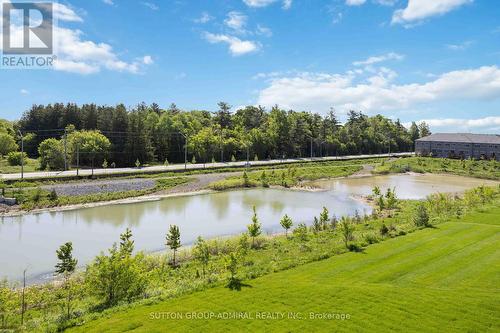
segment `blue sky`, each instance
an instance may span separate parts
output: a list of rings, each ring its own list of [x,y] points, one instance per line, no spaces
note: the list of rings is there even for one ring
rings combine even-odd
[[[124,103],[130,107],[142,101],[148,103],[157,102],[163,108],[174,102],[181,108],[215,110],[217,101],[225,100],[235,107],[260,104],[269,107],[275,104],[288,108],[325,113],[333,106],[341,117],[351,108],[370,114],[379,113],[404,122],[427,120],[434,131],[464,131],[500,133],[500,5],[494,0],[230,0],[165,1],[75,0],[61,2],[56,6],[58,47],[58,62],[52,70],[0,70],[0,117],[14,120],[34,103],[42,104],[64,102],[109,104]]]

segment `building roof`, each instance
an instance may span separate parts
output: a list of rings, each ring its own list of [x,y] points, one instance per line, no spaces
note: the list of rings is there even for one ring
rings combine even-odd
[[[419,139],[416,141],[433,142],[453,142],[476,143],[500,144],[500,135],[492,134],[482,134],[460,133],[436,133]]]

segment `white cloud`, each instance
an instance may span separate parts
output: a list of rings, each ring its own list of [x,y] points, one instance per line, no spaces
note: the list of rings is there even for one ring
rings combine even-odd
[[[134,73],[140,72],[140,65],[137,61],[131,62],[126,62],[119,59],[109,44],[103,43],[97,43],[83,39],[83,33],[79,30],[74,30],[57,27],[54,32],[57,36],[57,43],[58,57],[55,63],[55,69],[60,70],[85,74],[89,74],[98,72],[103,68],[110,70]]]
[[[53,17],[60,21],[77,22],[83,22],[83,20],[73,9],[68,6],[61,4],[57,2],[53,2],[52,7]],[[36,6],[40,8],[47,8],[47,4],[45,3],[37,3]]]
[[[159,10],[159,6],[153,3],[149,2],[142,2],[142,6],[143,5],[148,8],[155,11],[158,10]]]
[[[358,6],[362,5],[367,1],[365,0],[347,0],[345,1],[346,5],[351,6]]]
[[[493,133],[500,128],[500,117],[496,116],[492,116],[483,118],[473,119],[452,118],[438,119],[424,119],[419,121],[418,123],[424,121],[430,126],[432,130],[448,130],[454,132],[470,132],[474,131],[479,132],[488,132]],[[403,124],[408,127],[412,124],[410,123]]]
[[[368,58],[368,59],[361,61],[357,61],[353,62],[354,67],[355,66],[366,66],[373,65],[378,63],[387,61],[392,60],[400,60],[404,59],[404,55],[399,54],[397,53],[391,52],[386,54],[378,56],[373,56]]]
[[[255,8],[259,8],[266,7],[272,4],[277,2],[281,2],[281,0],[243,0],[243,1],[247,6]],[[292,4],[292,0],[283,0],[282,2],[283,6],[282,4],[283,9],[287,10],[287,9],[291,8]]]
[[[283,4],[282,8],[286,10],[290,9],[292,6],[292,2],[294,1],[290,0],[284,0],[283,3]]]
[[[234,56],[238,56],[258,51],[260,48],[260,44],[254,41],[242,40],[236,37],[228,35],[220,34],[214,34],[206,32],[204,33],[204,37],[208,42],[212,44],[225,43],[229,45],[229,49],[230,53]]]
[[[430,17],[443,15],[464,5],[472,3],[474,0],[408,0],[408,4],[406,8],[397,10],[393,13],[392,22],[394,24],[410,24],[419,22]]]
[[[256,33],[259,35],[261,35],[267,37],[271,37],[273,34],[271,30],[271,29],[268,28],[259,24],[257,27]]]
[[[113,71],[126,72],[137,74],[147,65],[150,65],[153,61],[152,57],[147,55],[134,61],[127,62],[120,59],[113,49],[111,45],[104,43],[97,43],[93,41],[85,39],[84,33],[81,30],[65,28],[60,26],[54,26],[54,46],[56,58],[53,65],[54,70],[77,73],[86,75],[96,73],[104,69]],[[66,21],[79,22],[83,21],[72,9],[61,4],[57,4],[57,9],[55,12],[59,20]],[[12,25],[12,38],[22,40],[22,35],[23,27],[20,25]]]
[[[395,5],[398,1],[399,0],[374,0],[376,3],[384,6],[391,6]]]
[[[228,27],[232,29],[237,32],[244,32],[244,27],[246,26],[247,22],[247,16],[246,16],[239,12],[235,11],[232,11],[227,14],[227,18],[224,20],[224,24]]]
[[[96,73],[100,71],[100,67],[96,65],[86,64],[88,63],[69,60],[58,59],[54,64],[54,70],[76,73],[85,75],[92,74]]]
[[[473,41],[467,41],[457,44],[447,44],[446,47],[451,50],[456,51],[462,51],[470,47],[473,43]]]
[[[174,76],[176,77],[173,77],[177,80],[181,80],[186,78],[187,76],[188,75],[184,72],[182,72],[180,73]]]
[[[349,71],[344,74],[302,73],[290,76],[283,76],[270,79],[268,87],[260,91],[258,98],[258,104],[269,106],[279,103],[282,107],[322,112],[333,106],[342,111],[356,109],[368,112],[380,112],[386,110],[402,110],[412,108],[420,104],[435,102],[453,99],[484,100],[500,98],[500,69],[496,66],[485,66],[476,69],[460,70],[445,73],[426,83],[412,83],[399,85],[394,83],[395,73],[388,69],[379,69],[375,75],[361,80],[355,71]]]
[[[142,62],[146,65],[150,65],[154,63],[154,62],[153,58],[149,55],[147,55],[142,58]]]
[[[104,3],[108,5],[114,5],[114,4],[113,0],[103,0]]]
[[[25,89],[21,89],[20,92],[22,95],[28,95],[31,93],[29,91]]]
[[[345,0],[345,4],[348,6],[360,6],[366,3],[368,1],[366,0]],[[392,6],[399,0],[373,0],[374,3],[385,6]]]
[[[203,12],[200,16],[200,17],[194,20],[195,23],[204,24],[205,24],[212,20],[214,18],[207,12]]]

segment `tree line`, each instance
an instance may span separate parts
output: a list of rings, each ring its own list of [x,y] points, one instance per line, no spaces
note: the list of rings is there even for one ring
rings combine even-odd
[[[35,158],[42,157],[42,168],[60,168],[61,159],[66,153],[74,165],[77,149],[80,154],[80,165],[98,165],[129,166],[152,163],[183,162],[185,157],[184,149],[187,143],[188,159],[200,162],[257,159],[363,154],[412,151],[415,140],[430,133],[429,128],[425,123],[414,124],[408,129],[398,120],[394,121],[381,115],[368,116],[360,112],[350,111],[344,124],[340,123],[333,109],[324,116],[311,112],[288,110],[275,106],[268,110],[260,106],[249,106],[233,111],[229,104],[220,101],[217,112],[200,110],[182,111],[174,104],[163,110],[156,104],[147,105],[143,103],[128,109],[122,104],[111,106],[65,104],[33,105],[11,128],[10,132],[0,130],[0,136],[3,132],[14,140],[0,154],[4,155],[20,147],[19,132],[23,135],[24,150],[28,156]],[[67,140],[70,135],[79,136],[68,147]]]

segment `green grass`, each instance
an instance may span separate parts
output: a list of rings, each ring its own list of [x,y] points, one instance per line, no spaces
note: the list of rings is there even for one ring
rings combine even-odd
[[[8,174],[9,173],[21,173],[21,166],[10,166],[6,158],[0,158],[0,173]],[[35,159],[28,158],[25,162],[24,168],[24,172],[33,172],[38,171],[39,165],[39,160]]]
[[[456,332],[498,332],[500,328],[500,210],[498,206],[474,213],[461,220],[456,220],[367,247],[362,253],[347,253],[244,282],[249,286],[236,291],[218,287],[172,299],[157,304],[137,306],[88,323],[84,326],[75,328],[70,332],[185,332],[194,331],[216,332],[263,331],[293,332],[332,331],[351,332],[355,331]],[[304,319],[250,320],[186,319],[186,314],[194,312],[220,313],[229,312],[247,312],[252,316],[265,312],[299,313]],[[349,314],[349,320],[309,319],[309,313],[332,313]],[[184,319],[150,319],[153,313],[177,313],[183,315]]]
[[[374,173],[380,174],[412,172],[425,173],[448,173],[465,176],[489,179],[500,180],[500,162],[492,160],[492,161],[461,160],[423,157],[402,158],[391,162],[384,162],[375,168]]]
[[[146,195],[172,188],[179,185],[185,184],[194,180],[187,177],[171,177],[169,178],[157,179],[155,187],[149,189],[124,191],[120,192],[106,192],[75,196],[60,196],[55,200],[51,200],[49,196],[50,192],[39,188],[17,189],[10,188],[6,190],[6,196],[15,197],[23,210],[29,210],[79,204],[118,200]]]
[[[300,167],[290,166],[286,169],[266,170],[248,172],[248,183],[245,185],[243,176],[237,176],[229,177],[223,180],[212,183],[208,187],[214,190],[224,190],[243,187],[250,187],[277,185],[286,187],[295,186],[301,182],[306,180],[310,181],[320,179],[325,179],[337,177],[343,177],[351,175],[363,169],[362,165],[358,164],[349,164],[343,163],[341,164],[332,164],[305,166]]]

